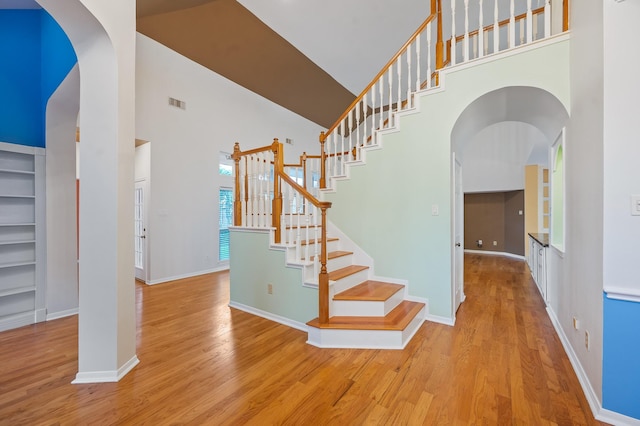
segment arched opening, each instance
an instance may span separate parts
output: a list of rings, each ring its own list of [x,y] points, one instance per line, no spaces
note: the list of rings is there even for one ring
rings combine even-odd
[[[451,147],[453,156],[460,165],[460,177],[463,194],[486,195],[484,208],[501,210],[500,224],[490,223],[495,229],[502,229],[501,237],[471,237],[471,233],[465,226],[465,210],[462,198],[454,195],[455,227],[464,227],[463,231],[455,229],[455,235],[464,235],[465,249],[472,250],[495,251],[524,257],[527,246],[525,236],[527,232],[525,225],[525,166],[532,165],[548,168],[550,150],[568,119],[567,109],[555,96],[544,90],[533,87],[516,86],[502,88],[482,95],[467,106],[457,119],[451,134]],[[463,272],[461,263],[463,262],[462,248],[457,248],[454,254],[454,296],[461,292]],[[480,220],[494,222],[500,214],[490,214]],[[542,198],[543,191],[541,187],[540,192]]]

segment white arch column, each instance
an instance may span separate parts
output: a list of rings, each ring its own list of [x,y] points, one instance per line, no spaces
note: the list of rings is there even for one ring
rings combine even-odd
[[[80,125],[82,142],[80,146],[79,317],[79,369],[74,383],[117,381],[138,363],[136,355],[135,297],[133,253],[133,216],[135,109],[135,3],[128,0],[37,0],[56,20],[67,34],[77,54],[80,72]]]

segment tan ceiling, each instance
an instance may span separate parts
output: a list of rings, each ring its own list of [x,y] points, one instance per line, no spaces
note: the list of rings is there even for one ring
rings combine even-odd
[[[283,38],[271,29],[235,0],[137,0],[137,30],[141,33],[248,89],[324,127],[330,127],[333,122],[356,97]]]

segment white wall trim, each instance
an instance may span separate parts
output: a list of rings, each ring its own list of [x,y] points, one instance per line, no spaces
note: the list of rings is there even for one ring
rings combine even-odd
[[[454,326],[455,324],[455,318],[444,317],[428,314],[425,314],[425,320],[428,321],[432,322],[446,325],[450,326]]]
[[[506,252],[488,251],[480,250],[465,249],[464,251],[465,253],[482,254],[498,256],[503,256],[512,258],[520,260],[526,260],[525,256],[510,253]]]
[[[605,285],[604,290],[608,299],[627,301],[633,302],[640,303],[640,289],[625,287],[613,286]]]
[[[230,301],[228,305],[229,307],[237,309],[281,324],[304,332],[308,334],[308,326],[305,324],[268,312],[246,305],[234,301]]]
[[[0,150],[9,151],[19,153],[35,155],[45,155],[45,149],[40,147],[36,147],[30,146],[11,143],[3,142],[0,141]]]
[[[78,313],[78,308],[74,308],[72,309],[51,313],[47,313],[46,317],[46,321],[50,321],[67,317],[75,315],[79,314]]]
[[[608,410],[602,408],[596,417],[597,420],[613,425],[620,426],[640,426],[640,420],[626,416],[622,414]]]
[[[146,281],[145,284],[150,285],[155,285],[177,280],[194,277],[207,274],[224,271],[229,269],[229,265],[223,265],[223,266],[206,270],[189,273],[158,279]]]
[[[117,382],[136,366],[139,362],[139,360],[135,354],[133,357],[117,370],[109,371],[79,372],[76,374],[76,378],[70,383],[74,384],[101,383],[113,382]]]

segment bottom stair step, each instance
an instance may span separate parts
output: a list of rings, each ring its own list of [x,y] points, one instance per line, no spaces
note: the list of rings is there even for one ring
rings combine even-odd
[[[310,321],[306,324],[312,327],[323,329],[362,330],[387,330],[402,331],[407,327],[418,313],[425,307],[424,303],[405,301],[401,303],[384,317],[360,317],[346,316],[330,317],[328,324],[320,324],[318,318]]]
[[[399,306],[383,317],[371,317],[338,316],[330,318],[329,323],[320,325],[317,319],[308,322],[308,338],[307,343],[320,348],[347,348],[370,349],[403,349],[420,328],[424,321],[426,308],[425,304],[407,301],[402,301]]]

